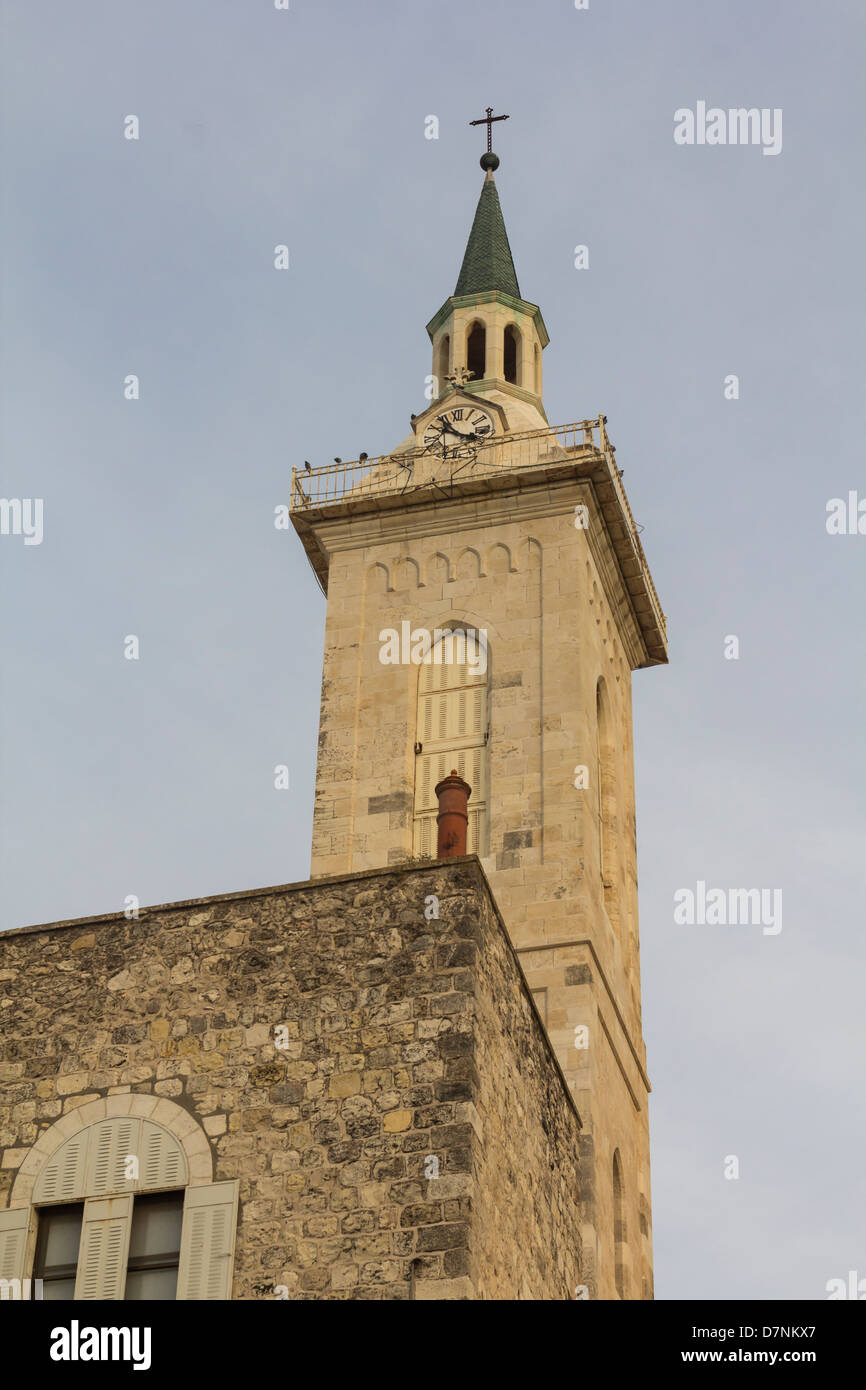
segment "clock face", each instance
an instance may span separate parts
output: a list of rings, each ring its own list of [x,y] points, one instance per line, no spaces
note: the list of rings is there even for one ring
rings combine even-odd
[[[422,438],[424,447],[442,458],[467,458],[473,456],[481,444],[493,434],[495,428],[493,418],[480,407],[463,405],[454,407],[439,414],[426,425]]]

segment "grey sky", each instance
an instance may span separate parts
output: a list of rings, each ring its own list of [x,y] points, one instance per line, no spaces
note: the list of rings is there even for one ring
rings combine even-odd
[[[113,911],[132,892],[145,904],[306,878],[308,869],[324,605],[295,536],[272,529],[273,506],[287,498],[290,463],[381,453],[404,437],[430,367],[425,324],[454,286],[480,185],[483,136],[466,125],[492,103],[512,118],[496,129],[497,181],[523,296],[540,304],[552,339],[545,355],[545,405],[552,424],[604,413],[669,624],[672,665],[634,676],[644,1005],[652,1100],[654,1230],[657,1297],[822,1298],[827,1279],[866,1272],[863,1085],[864,908],[863,580],[866,536],[827,536],[826,501],[866,487],[863,463],[863,6],[854,0],[731,0],[725,5],[640,0],[540,3],[476,0],[469,6],[294,0],[287,14],[263,0],[4,5],[2,496],[45,498],[44,543],[2,536],[2,926]],[[697,104],[783,108],[783,152],[673,144],[674,111]],[[674,926],[673,892],[696,884],[783,889],[784,928]],[[276,762],[291,765],[291,791],[272,790]],[[272,269],[274,244],[290,245],[291,271]],[[125,374],[141,376],[141,401],[123,401]],[[123,660],[125,634],[140,636],[141,661]],[[122,139],[126,114],[140,116],[141,141]],[[740,376],[740,400],[723,399],[726,374]],[[589,245],[590,269],[573,269],[575,244]],[[725,635],[739,635],[740,660],[723,659]],[[440,117],[440,140],[424,140],[426,115]],[[723,1179],[728,1154],[740,1157],[740,1180]]]

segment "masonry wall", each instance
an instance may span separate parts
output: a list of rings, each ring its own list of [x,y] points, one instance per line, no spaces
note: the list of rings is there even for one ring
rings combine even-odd
[[[281,1287],[294,1299],[566,1298],[579,1282],[578,1158],[580,1123],[476,860],[379,871],[144,910],[136,922],[115,915],[0,935],[0,1208],[31,1143],[58,1117],[98,1097],[130,1091],[173,1099],[203,1127],[214,1153],[214,1180],[240,1178],[240,1216],[232,1297],[274,1298]]]
[[[513,951],[485,901],[483,932],[477,959],[480,987],[475,993],[473,1040],[477,1077],[476,1104],[483,1122],[482,1142],[475,1147],[476,1173],[472,1257],[473,1285],[479,1298],[564,1299],[589,1296],[580,1241],[581,1135],[574,1104],[558,1070],[550,1066],[550,1047],[526,989],[515,973]],[[510,1039],[503,1053],[502,1037]]]

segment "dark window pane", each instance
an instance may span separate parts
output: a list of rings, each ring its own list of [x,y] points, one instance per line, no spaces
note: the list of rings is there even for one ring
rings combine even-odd
[[[126,1282],[125,1301],[166,1301],[175,1300],[176,1296],[178,1271],[176,1265],[171,1268],[144,1270],[128,1270]]]
[[[174,1256],[175,1260],[179,1252],[183,1207],[183,1192],[135,1197],[129,1251],[129,1263],[155,1256]]]
[[[77,1263],[82,1225],[83,1204],[79,1203],[63,1206],[39,1208],[37,1246],[33,1277],[47,1278],[52,1270],[65,1272],[71,1265],[73,1272]]]
[[[43,1282],[42,1295],[42,1301],[72,1301],[74,1297],[75,1277],[63,1279],[54,1279]]]
[[[183,1191],[136,1197],[134,1201],[124,1301],[160,1301],[175,1300],[176,1294],[184,1195]]]

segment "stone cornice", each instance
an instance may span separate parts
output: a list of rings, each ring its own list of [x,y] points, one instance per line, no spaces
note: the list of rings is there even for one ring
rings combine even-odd
[[[632,669],[667,662],[666,636],[657,623],[653,601],[644,581],[643,567],[635,554],[605,458],[593,449],[582,459],[564,460],[529,468],[454,481],[436,500],[432,484],[405,494],[353,497],[311,512],[293,512],[292,520],[326,593],[330,554],[379,543],[391,535],[402,539],[440,534],[443,528],[443,510],[448,509],[447,530],[504,525],[518,517],[523,520],[565,512],[577,502],[591,498],[591,522],[586,534],[609,604],[616,618]]]
[[[588,936],[549,943],[537,944],[519,949],[518,955],[530,955],[560,949],[571,949],[577,947],[587,947],[591,955],[605,989],[607,995],[642,1081],[649,1093],[652,1089],[647,1073],[633,1042],[629,1030],[618,1005],[593,942]]]
[[[449,297],[425,327],[431,341],[438,329],[456,309],[469,308],[491,303],[499,303],[517,313],[531,317],[543,348],[549,344],[549,338],[539,306],[510,295],[502,291],[495,290]]]

